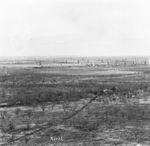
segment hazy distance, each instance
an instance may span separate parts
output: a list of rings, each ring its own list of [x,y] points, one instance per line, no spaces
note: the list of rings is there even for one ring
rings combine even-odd
[[[149,6],[150,2],[146,0],[140,1],[142,0],[12,0],[0,0],[0,56],[149,56],[150,52],[150,21],[149,17],[150,11]]]

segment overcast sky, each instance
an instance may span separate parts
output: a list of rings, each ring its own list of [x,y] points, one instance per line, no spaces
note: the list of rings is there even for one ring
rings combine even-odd
[[[119,56],[150,56],[150,2],[147,0],[0,0],[0,56],[61,56],[59,55],[66,56]]]

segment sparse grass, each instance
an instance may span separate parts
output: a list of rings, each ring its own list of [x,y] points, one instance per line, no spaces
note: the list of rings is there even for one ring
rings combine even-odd
[[[144,98],[149,101],[149,85],[150,77],[148,73],[150,71],[144,68],[144,72],[146,72],[147,78],[143,75],[109,75],[111,74],[103,75],[97,75],[96,72],[100,72],[100,69],[91,68],[89,76],[84,72],[89,70],[87,68],[82,74],[83,68],[79,69],[79,68],[70,70],[67,68],[64,69],[63,74],[52,74],[59,71],[64,68],[59,69],[55,68],[54,71],[49,72],[50,68],[41,68],[39,72],[31,69],[31,72],[26,72],[21,69],[14,69],[10,75],[5,77],[5,82],[3,82],[2,101],[6,101],[11,108],[15,107],[15,110],[9,110],[9,107],[5,110],[1,112],[0,122],[3,122],[0,127],[4,135],[9,133],[11,136],[12,142],[16,134],[21,135],[21,131],[30,132],[35,128],[39,128],[44,123],[49,123],[49,128],[56,128],[55,131],[51,131],[47,133],[43,131],[40,133],[27,137],[27,139],[40,140],[45,133],[45,136],[49,137],[52,133],[53,137],[58,131],[59,136],[64,136],[64,140],[76,140],[88,138],[90,139],[99,138],[106,141],[111,137],[112,131],[122,130],[121,135],[126,134],[126,136],[122,136],[122,140],[142,142],[150,139],[148,130],[145,127],[149,125],[150,115],[150,111],[149,104],[132,104],[132,100],[139,98]],[[52,126],[53,125],[75,112],[82,107],[81,100],[85,100],[84,104],[91,98],[97,95],[99,96],[97,101],[92,103],[77,115],[63,123],[64,132],[60,132],[60,129]],[[133,69],[129,68],[131,71],[142,70],[138,68]],[[105,135],[107,138],[98,137],[99,134]],[[106,89],[110,92],[103,93],[103,89]],[[118,89],[114,91],[111,91],[114,87]],[[42,71],[48,71],[48,73],[42,73]],[[67,70],[69,74],[64,74]],[[72,71],[76,71],[72,76]],[[11,94],[6,91],[11,90]],[[119,98],[117,103],[115,98]],[[31,126],[34,121],[35,126]],[[29,140],[25,140],[27,145]],[[91,74],[94,70],[95,74]],[[139,91],[143,91],[140,94]]]

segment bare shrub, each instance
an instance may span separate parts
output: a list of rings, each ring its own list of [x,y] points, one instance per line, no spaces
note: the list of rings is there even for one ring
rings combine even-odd
[[[49,107],[48,106],[49,110],[53,110],[56,105],[56,104],[52,102],[50,106]]]
[[[45,105],[47,104],[41,104],[40,106],[43,112],[44,112],[47,106]]]
[[[7,115],[7,111],[5,110],[0,113],[1,114],[1,118],[4,120],[5,119]]]
[[[20,114],[21,110],[20,108],[16,108],[15,111],[16,116],[18,116]]]
[[[15,134],[11,134],[10,138],[7,140],[10,142],[14,142],[15,138],[16,138]]]
[[[29,109],[30,110],[26,110],[25,112],[28,117],[29,117],[30,119],[33,114],[33,110]]]
[[[30,130],[31,126],[31,122],[32,121],[28,120],[26,122],[26,130]]]
[[[11,120],[8,122],[8,131],[14,131],[16,127],[15,124],[15,122]]]
[[[78,106],[78,105],[75,101],[75,104],[74,102],[72,106],[71,104],[71,111],[74,112],[77,110]]]
[[[6,98],[6,92],[3,88],[2,91],[2,98]]]
[[[26,136],[24,140],[26,145],[27,145],[30,139],[30,138]]]
[[[63,102],[63,107],[62,105],[63,109],[64,112],[66,116],[67,114],[68,116],[69,111],[70,113],[71,107],[69,104],[69,102],[65,101],[67,102]]]

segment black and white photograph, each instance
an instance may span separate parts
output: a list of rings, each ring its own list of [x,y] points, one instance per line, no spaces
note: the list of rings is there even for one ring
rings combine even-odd
[[[150,146],[150,1],[146,0],[0,0],[0,146]]]

